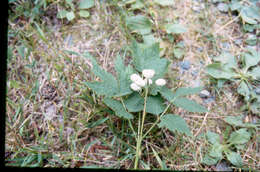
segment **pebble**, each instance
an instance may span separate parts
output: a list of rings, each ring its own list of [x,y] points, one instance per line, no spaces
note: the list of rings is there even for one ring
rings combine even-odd
[[[260,88],[256,88],[255,91],[256,94],[260,95]]]
[[[229,167],[226,161],[222,161],[216,165],[216,171],[233,171],[232,168]]]
[[[190,62],[187,60],[184,61],[180,63],[180,67],[184,70],[189,70],[190,68]]]
[[[223,3],[219,3],[217,6],[218,10],[222,12],[228,12],[228,8],[229,8],[227,4]]]
[[[206,98],[210,97],[210,95],[209,91],[205,90],[202,90],[199,94],[200,97],[202,98]]]

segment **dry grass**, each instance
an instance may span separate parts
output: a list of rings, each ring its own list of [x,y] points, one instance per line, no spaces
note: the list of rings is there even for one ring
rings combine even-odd
[[[46,43],[40,38],[34,25],[25,22],[23,26],[19,26],[19,24],[9,20],[10,31],[17,32],[17,37],[9,37],[9,45],[13,47],[13,58],[8,61],[6,109],[6,132],[5,145],[7,154],[5,159],[13,159],[40,154],[44,157],[41,163],[41,167],[66,167],[97,166],[113,168],[124,168],[128,169],[133,167],[133,155],[129,154],[132,141],[127,139],[120,131],[128,131],[127,126],[115,117],[111,118],[97,127],[91,128],[87,126],[109,115],[103,104],[98,103],[99,98],[89,91],[82,83],[91,79],[95,79],[90,72],[90,64],[84,57],[64,52],[66,50],[73,51],[81,54],[87,51],[97,58],[102,67],[108,71],[112,70],[114,57],[129,43],[121,26],[120,15],[114,7],[96,1],[96,6],[91,11],[91,17],[87,19],[79,19],[67,25],[61,23],[54,26],[43,21],[42,25],[47,41]],[[206,65],[211,63],[211,58],[225,50],[229,51],[234,54],[239,54],[244,48],[243,44],[235,45],[235,40],[244,36],[240,29],[238,21],[234,16],[220,13],[212,3],[208,3],[198,13],[191,9],[197,6],[201,7],[196,1],[188,0],[176,0],[174,7],[161,8],[157,5],[151,5],[148,9],[158,14],[153,18],[156,28],[155,33],[156,37],[162,38],[163,31],[160,26],[166,18],[170,20],[177,20],[188,28],[188,32],[184,33],[181,37],[185,44],[185,52],[184,60],[191,61],[191,69],[180,74],[180,68],[176,65],[169,71],[168,76],[173,88],[184,86],[195,86],[198,82],[210,91],[216,98],[214,102],[206,103],[198,96],[191,97],[208,108],[209,112],[205,114],[188,113],[179,109],[171,109],[172,113],[180,114],[187,122],[194,136],[198,136],[208,131],[213,131],[220,134],[225,130],[225,124],[222,119],[226,116],[242,114],[238,107],[238,97],[232,88],[228,88],[218,94],[211,84],[203,69]],[[155,130],[153,138],[148,137],[144,142],[145,146],[143,161],[152,168],[160,168],[152,152],[151,147],[155,149],[170,169],[175,170],[216,170],[216,166],[205,166],[200,163],[209,145],[203,136],[193,139],[173,134],[166,130]],[[244,163],[250,168],[259,170],[259,150],[256,135],[247,145],[247,149],[241,152]],[[172,58],[173,46],[168,43],[164,44],[168,46],[164,56],[176,64],[177,60]],[[20,46],[27,46],[27,51],[31,50],[28,56],[22,57],[15,49]],[[246,115],[246,120],[251,123],[255,116]],[[197,71],[199,75],[193,76],[191,71]],[[5,165],[12,165],[11,161]]]

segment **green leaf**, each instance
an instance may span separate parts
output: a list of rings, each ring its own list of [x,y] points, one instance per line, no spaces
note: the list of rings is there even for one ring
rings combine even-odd
[[[227,159],[234,165],[239,167],[243,165],[243,161],[240,155],[241,154],[239,154],[235,152],[226,152],[228,153],[225,152]]]
[[[184,50],[181,48],[174,48],[173,52],[174,56],[178,59],[182,58],[184,54]]]
[[[167,100],[172,103],[177,97],[172,91],[165,86],[164,86],[160,89],[159,90],[159,91],[162,96],[163,97]]]
[[[163,103],[164,103],[164,100],[160,97],[162,96],[150,96],[147,98],[146,107],[146,112],[156,115],[158,115],[163,112],[166,107]]]
[[[143,110],[144,106],[144,101],[143,97],[142,97],[138,94],[140,93],[134,92],[132,94],[128,96],[124,102],[124,103],[126,107],[129,112],[138,112]]]
[[[248,101],[250,97],[250,90],[246,83],[244,82],[246,81],[242,81],[239,86],[238,85],[237,92],[241,95],[243,95],[246,101]]]
[[[167,114],[165,115],[161,118],[160,124],[159,122],[158,126],[161,128],[164,127],[168,129],[173,132],[177,131],[177,132],[185,134],[188,136],[192,136],[192,135],[188,126],[183,118],[177,115],[171,114]]]
[[[174,5],[174,0],[154,0],[154,2],[162,6],[167,6]]]
[[[118,87],[117,86],[107,82],[84,82],[89,88],[96,92],[97,95],[104,95],[108,97],[111,97],[116,95],[118,91]]]
[[[126,17],[126,24],[129,29],[134,32],[137,32],[143,35],[146,34],[150,33],[151,31],[151,26],[152,24],[150,20],[146,17],[141,15],[136,15],[138,16],[131,16]]]
[[[79,9],[87,9],[91,8],[95,6],[95,1],[93,0],[81,0],[79,3]]]
[[[141,9],[144,8],[144,4],[139,0],[136,0],[135,3],[131,4],[131,10]]]
[[[187,32],[187,29],[183,26],[180,24],[167,24],[165,25],[166,31],[169,35],[171,33],[175,34],[179,34]]]
[[[202,161],[203,164],[210,165],[214,165],[220,160],[218,158],[212,157],[211,158],[208,154],[206,155],[205,156]]]
[[[158,40],[151,34],[147,34],[149,35],[143,35],[143,40],[145,45],[149,46],[158,42]]]
[[[209,111],[206,108],[196,103],[196,102],[183,97],[178,97],[180,98],[175,99],[175,101],[173,101],[173,103],[174,105],[190,112],[194,112],[203,113]]]
[[[74,19],[75,17],[74,13],[75,12],[71,11],[67,13],[66,14],[66,18],[70,21]]]
[[[206,72],[213,77],[217,79],[231,79],[233,77],[237,76],[237,74],[231,70],[228,70],[224,68],[222,64],[218,63],[212,63],[214,64],[207,65],[206,68]]]
[[[57,18],[61,19],[66,17],[67,13],[70,13],[68,11],[64,10],[60,10],[57,14]]]
[[[118,55],[116,59],[114,65],[115,63],[115,69],[117,74],[118,86],[118,92],[116,96],[124,96],[132,93],[132,91],[130,87],[131,82],[130,77],[130,75],[134,73],[132,67],[130,65],[126,67],[124,64],[123,59]]]
[[[260,80],[260,67],[258,66],[256,67],[254,67],[249,73],[253,78],[255,80]]]
[[[118,91],[118,85],[117,81],[112,74],[107,72],[100,68],[95,59],[88,53],[87,53],[83,55],[83,56],[91,60],[92,66],[92,72],[104,82],[85,82],[85,84],[96,92],[97,94],[102,95],[111,96],[109,97],[116,95],[116,94]]]
[[[133,115],[127,112],[124,108],[120,101],[115,100],[110,98],[105,98],[104,101],[105,104],[113,110],[118,117],[122,117],[126,119],[133,119]]]
[[[185,96],[193,94],[197,94],[201,92],[203,88],[204,87],[193,87],[195,88],[187,87],[181,87],[177,89],[175,93],[175,95],[176,97]]]
[[[235,68],[235,69],[238,68],[236,59],[232,54],[225,52],[220,55],[216,57],[214,57],[214,61],[220,62],[220,63],[224,64],[224,65],[226,69]]]
[[[168,65],[171,63],[165,58],[160,58],[160,55],[159,44],[157,43],[144,47],[143,47],[135,41],[133,41],[131,48],[133,60],[133,64],[137,71],[138,70],[140,72],[145,69],[151,69],[155,70],[155,75],[153,78],[154,81],[160,77],[163,77],[164,75],[167,71]]]
[[[233,126],[239,126],[243,127],[244,125],[242,121],[242,117],[244,116],[241,115],[239,116],[229,116],[224,118],[224,121]]]
[[[240,10],[243,6],[239,3],[241,2],[236,1],[232,1],[229,6],[230,6],[231,11]]]
[[[259,12],[257,8],[252,6],[251,7],[247,6],[246,6],[242,8],[240,12],[240,14],[243,20],[248,23],[251,24],[258,24],[256,23],[260,21],[260,16]]]
[[[207,137],[207,139],[211,144],[220,143],[220,136],[217,134],[213,132],[209,131],[208,131],[206,135]]]
[[[90,13],[86,10],[81,10],[80,9],[79,14],[81,17],[85,17],[86,18],[90,16]]]
[[[248,49],[248,52],[247,52],[243,54],[243,58],[245,65],[245,70],[248,70],[249,68],[258,64],[260,60],[260,53],[257,52],[253,49]]]
[[[224,149],[223,145],[218,142],[217,142],[213,144],[209,153],[210,156],[213,157],[214,157],[220,160],[221,159],[223,158],[222,155]]]
[[[243,144],[247,143],[250,139],[251,135],[248,131],[247,133],[247,129],[243,128],[241,129],[240,129],[231,133],[230,137],[227,142],[231,143],[232,144]]]
[[[160,165],[162,170],[167,170],[168,169],[164,161],[162,161],[158,154],[153,148],[154,147],[151,147],[154,154],[157,160]]]

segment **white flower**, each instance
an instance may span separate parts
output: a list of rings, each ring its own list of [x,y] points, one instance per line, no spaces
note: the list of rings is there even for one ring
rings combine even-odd
[[[130,77],[130,79],[134,82],[138,80],[143,79],[137,74],[132,74]]]
[[[152,84],[152,80],[150,79],[145,78],[145,80],[144,80],[146,84],[151,85]]]
[[[130,86],[132,90],[137,91],[141,90],[141,86],[140,88],[136,83],[132,83]]]
[[[140,87],[144,87],[146,84],[146,82],[137,74],[132,74],[130,77],[131,80]]]
[[[156,72],[152,69],[144,69],[142,72],[142,73],[144,77],[149,79],[153,77],[155,73]]]
[[[155,81],[156,85],[160,86],[164,86],[166,84],[166,80],[164,79],[158,79]]]

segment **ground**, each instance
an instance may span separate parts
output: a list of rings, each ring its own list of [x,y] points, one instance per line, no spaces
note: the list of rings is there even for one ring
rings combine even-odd
[[[32,22],[25,17],[14,18],[10,14],[8,24],[8,51],[11,55],[7,58],[7,77],[5,153],[6,165],[11,166],[24,166],[33,165],[43,167],[69,167],[118,168],[129,169],[133,168],[134,159],[133,148],[124,132],[129,130],[125,122],[111,113],[102,102],[102,98],[95,95],[83,82],[97,79],[91,73],[91,62],[80,54],[88,52],[95,57],[102,68],[113,73],[113,63],[118,53],[122,53],[131,43],[131,38],[140,39],[138,35],[127,30],[122,17],[122,9],[126,11],[127,7],[117,8],[114,1],[95,1],[95,6],[89,10],[90,14],[88,18],[77,17],[69,22],[65,19],[56,19],[57,10],[62,7],[61,2],[51,2],[40,19]],[[201,162],[210,145],[205,137],[197,137],[208,131],[212,131],[221,135],[226,131],[227,125],[223,120],[226,116],[237,116],[243,114],[244,122],[259,124],[259,116],[241,110],[240,107],[243,102],[235,90],[236,85],[230,83],[220,90],[216,88],[205,71],[205,67],[212,62],[212,57],[219,55],[223,50],[238,56],[246,47],[245,41],[248,35],[242,31],[241,20],[236,14],[219,11],[216,3],[197,0],[175,0],[174,5],[161,6],[150,1],[145,2],[146,8],[132,12],[148,16],[153,22],[153,37],[160,39],[161,56],[170,60],[171,62],[167,75],[168,84],[172,88],[202,86],[208,96],[194,95],[190,97],[210,111],[202,114],[190,113],[178,108],[172,108],[170,112],[182,115],[194,136],[193,138],[173,133],[165,129],[155,129],[152,137],[147,137],[143,143],[144,150],[139,169],[152,168],[161,168],[151,148],[155,149],[160,157],[169,169],[176,170],[221,170],[236,168],[225,159],[215,165],[206,165]],[[245,168],[259,170],[259,133],[257,129],[250,140],[240,152]],[[171,43],[166,37],[166,32],[162,24],[176,20],[189,30],[177,36],[175,42]],[[185,51],[182,58],[175,58],[173,54],[174,45],[179,42],[183,42]],[[131,54],[127,52],[127,59],[131,59]],[[259,50],[260,45],[252,47]]]

